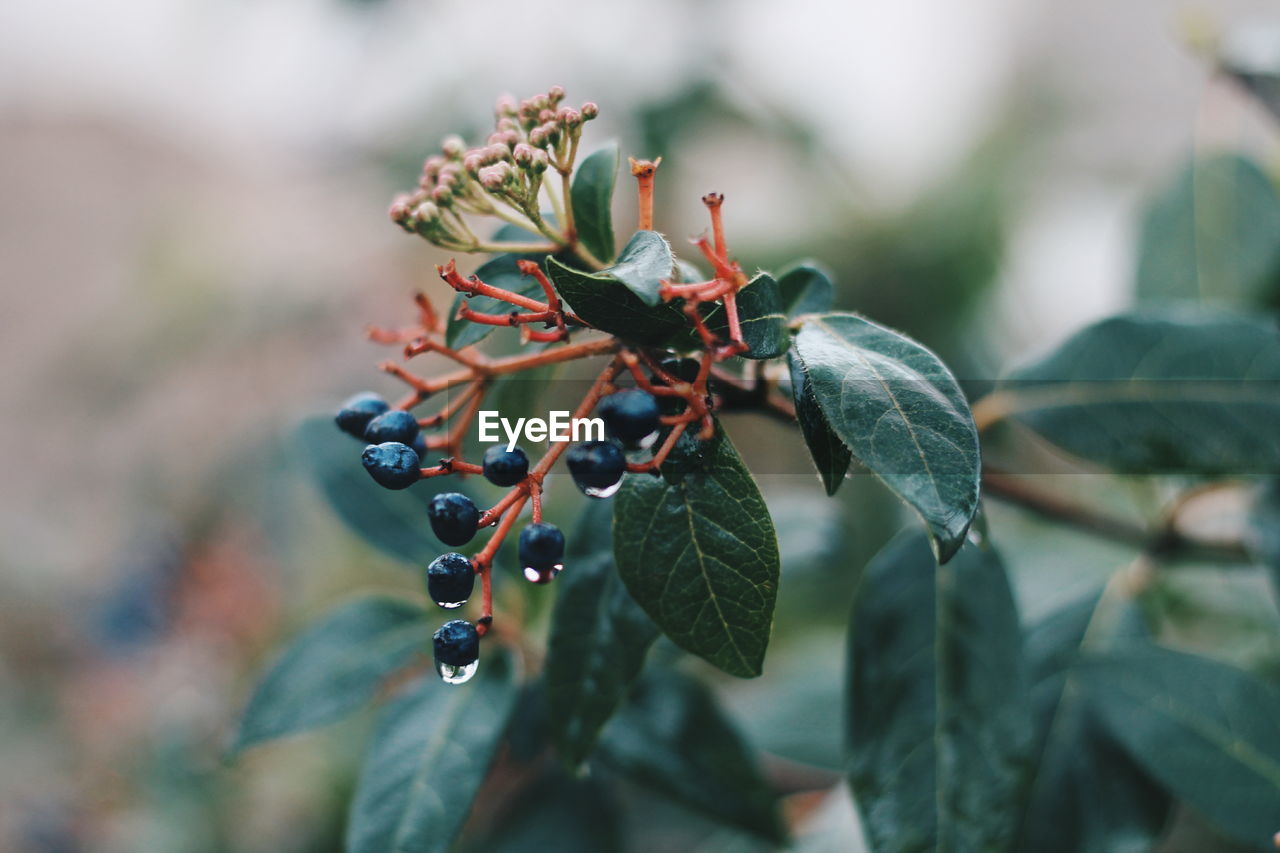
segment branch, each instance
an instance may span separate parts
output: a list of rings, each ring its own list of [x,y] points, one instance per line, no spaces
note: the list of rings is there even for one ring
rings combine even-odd
[[[985,496],[1018,506],[1048,520],[1076,528],[1099,537],[1129,546],[1166,561],[1195,561],[1221,563],[1249,563],[1252,559],[1243,544],[1233,540],[1210,541],[1189,537],[1169,525],[1156,531],[1114,517],[1055,494],[1037,489],[1015,476],[987,467],[982,473],[982,491]]]

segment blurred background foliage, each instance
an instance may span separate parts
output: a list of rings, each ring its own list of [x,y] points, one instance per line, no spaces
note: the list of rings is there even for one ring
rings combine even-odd
[[[837,308],[859,310],[936,348],[976,396],[1010,363],[1043,351],[1078,326],[1139,300],[1186,299],[1280,307],[1280,207],[1276,203],[1275,71],[1274,8],[1263,2],[1214,2],[1190,25],[1161,2],[836,4],[658,0],[641,10],[567,3],[456,5],[385,0],[274,0],[250,5],[146,0],[99,7],[63,0],[0,11],[0,269],[0,378],[6,397],[0,432],[8,451],[0,513],[0,849],[19,853],[337,851],[368,715],[318,734],[264,747],[225,767],[219,756],[250,679],[277,642],[354,590],[420,590],[413,563],[436,548],[406,495],[392,508],[356,467],[348,440],[307,420],[359,387],[394,393],[360,328],[407,319],[415,287],[446,301],[431,266],[445,258],[387,223],[384,208],[446,132],[482,128],[497,92],[530,93],[556,82],[603,107],[590,139],[622,138],[624,153],[663,158],[657,222],[676,242],[703,229],[702,192],[725,191],[730,243],[746,268],[817,257],[837,275]],[[731,682],[695,664],[757,747],[807,851],[852,831],[854,814],[837,781],[845,624],[860,569],[907,519],[872,477],[856,474],[834,502],[824,498],[801,443],[772,421],[732,415],[725,423],[766,491],[781,537],[784,577],[765,677]],[[491,781],[466,835],[474,849],[750,851],[762,844],[630,783],[593,785],[535,764]],[[1190,571],[1160,581],[1151,599],[1179,643],[1280,675],[1280,619],[1262,578]],[[1085,592],[1133,557],[1123,549],[1055,529],[995,505],[989,515],[1028,622]],[[1075,473],[1054,483],[1139,517],[1159,506],[1169,484]],[[1185,43],[1204,24],[1246,38],[1223,72]],[[556,592],[503,583],[497,595],[531,618]],[[1168,849],[1229,849],[1188,814]],[[548,514],[568,527],[582,502],[559,482]],[[376,548],[343,525],[373,512],[386,523]],[[633,221],[624,184],[615,220]],[[517,765],[521,741],[520,718],[508,744]]]

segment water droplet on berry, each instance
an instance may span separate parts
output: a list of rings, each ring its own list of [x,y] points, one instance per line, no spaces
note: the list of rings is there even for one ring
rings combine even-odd
[[[652,446],[658,438],[660,430],[656,429],[637,442],[636,445],[639,449],[646,450]]]
[[[594,498],[608,498],[617,492],[620,488],[622,483],[621,477],[618,481],[609,486],[601,488],[589,487],[584,487],[582,490],[586,496]]]
[[[461,684],[470,680],[478,670],[479,661],[477,660],[465,665],[454,665],[442,663],[437,663],[437,671],[444,682],[448,684]]]
[[[563,564],[558,564],[549,569],[539,569],[532,567],[524,567],[523,573],[526,580],[535,584],[546,584],[551,582],[554,578],[563,568]]]
[[[984,540],[980,531],[971,527],[967,532],[966,539],[972,544],[976,546],[982,546]]]
[[[436,601],[436,604],[443,609],[456,609],[466,603],[466,599],[454,602],[442,601]]]

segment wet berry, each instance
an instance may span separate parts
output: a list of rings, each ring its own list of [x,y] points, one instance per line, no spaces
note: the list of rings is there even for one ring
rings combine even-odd
[[[408,412],[400,410],[390,410],[372,419],[368,424],[365,431],[365,439],[372,444],[378,444],[386,442],[398,442],[412,446],[419,435],[419,426],[416,418]]]
[[[451,552],[442,555],[431,562],[426,571],[426,586],[430,598],[440,606],[447,609],[455,608],[466,602],[474,589],[475,573],[471,560],[462,554]]]
[[[565,539],[562,532],[554,525],[546,523],[535,523],[524,527],[519,538],[519,557],[522,567],[540,572],[554,571],[561,565],[564,553]]]
[[[528,473],[529,467],[528,457],[522,449],[516,448],[509,450],[503,445],[494,445],[487,449],[482,459],[483,475],[494,485],[505,487],[513,486],[524,480]]]
[[[636,444],[653,435],[659,429],[659,407],[653,395],[641,389],[628,388],[606,396],[600,402],[597,410],[604,423],[609,434],[627,444]]]
[[[592,441],[574,445],[566,452],[566,463],[575,483],[582,492],[592,497],[606,497],[615,491],[625,472],[626,460],[622,449],[614,441]]]
[[[698,360],[685,357],[670,357],[660,361],[660,367],[677,381],[691,384],[695,382],[700,370],[700,364]],[[683,398],[671,396],[663,396],[658,398],[658,403],[661,414],[666,415],[678,414],[684,411],[685,405]],[[663,385],[668,384],[660,378],[655,376],[653,380],[655,384]]]
[[[476,535],[480,514],[472,499],[460,493],[441,493],[433,497],[428,508],[428,516],[431,527],[437,538],[448,546],[458,547],[464,545],[471,541]]]
[[[433,634],[433,650],[435,661],[439,664],[455,667],[465,667],[477,661],[479,653],[479,636],[475,625],[465,620],[452,620],[447,622]]]
[[[412,485],[420,479],[420,458],[414,450],[405,444],[397,442],[387,442],[368,446],[363,450],[362,459],[365,468],[376,482],[387,488],[397,490],[404,489]]]
[[[370,392],[365,392],[353,396],[343,403],[335,417],[335,422],[340,429],[357,438],[363,439],[366,428],[371,420],[389,410],[389,404],[378,395]]]

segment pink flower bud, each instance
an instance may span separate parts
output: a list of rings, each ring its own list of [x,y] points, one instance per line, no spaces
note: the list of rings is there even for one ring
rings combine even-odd
[[[558,104],[565,96],[565,89],[561,86],[555,85],[549,88],[547,95],[552,104]]]
[[[410,202],[410,197],[406,194],[400,194],[395,197],[390,205],[388,213],[391,220],[402,225],[411,215]]]
[[[509,160],[511,156],[511,151],[505,144],[499,143],[494,143],[487,146],[484,150],[484,157],[487,162],[492,163]]]
[[[497,130],[508,130],[519,131],[519,124],[512,118],[508,117],[503,117],[498,120],[495,126]]]
[[[544,109],[539,111],[538,116],[538,121],[544,123],[545,123],[555,120],[555,112],[550,109]]]
[[[467,153],[463,159],[463,168],[474,177],[485,164],[482,151],[476,149],[472,149]]]
[[[428,224],[437,221],[440,215],[438,207],[433,202],[424,202],[414,210],[414,217],[420,224]]]
[[[440,207],[445,208],[453,205],[455,186],[451,185],[449,186],[439,186],[432,190],[431,198],[434,203]]]
[[[582,125],[582,119],[581,115],[576,109],[565,107],[559,110],[557,114],[557,120],[568,129]]]
[[[584,121],[588,121],[597,117],[599,113],[599,108],[597,104],[593,102],[585,102],[581,108],[581,114]]]
[[[441,149],[445,156],[451,160],[456,160],[460,158],[465,150],[465,143],[460,136],[454,135],[450,135],[445,138],[442,143]]]
[[[525,143],[519,143],[514,147],[513,154],[514,159],[517,164],[523,167],[527,167],[531,165],[534,159],[536,149],[530,145]]]
[[[549,157],[546,151],[542,149],[534,149],[534,156],[531,167],[535,173],[541,173],[546,171],[549,166]]]
[[[487,140],[489,145],[501,145],[507,148],[513,147],[520,139],[519,134],[514,130],[501,130],[490,134]]]
[[[529,143],[537,148],[544,148],[547,144],[546,132],[540,127],[534,127],[529,133]]]
[[[495,106],[495,114],[499,116],[515,116],[518,106],[516,99],[511,94],[503,94],[497,100]]]
[[[514,176],[510,165],[504,162],[485,167],[479,171],[479,181],[485,189],[492,192],[501,190]]]
[[[444,158],[438,155],[432,155],[427,157],[424,163],[423,172],[423,176],[434,178],[439,172],[440,168],[444,166],[446,162]]]

